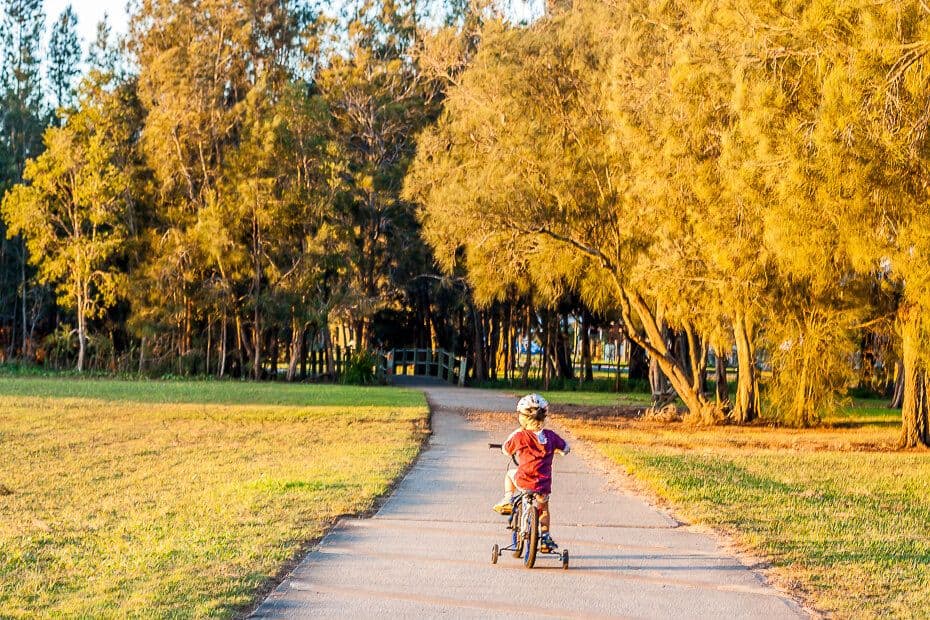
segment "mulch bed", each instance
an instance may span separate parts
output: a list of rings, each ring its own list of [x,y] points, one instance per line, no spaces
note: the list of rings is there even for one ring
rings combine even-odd
[[[569,405],[552,404],[550,408],[551,413],[558,416],[576,419],[611,418],[638,419],[643,417],[646,407],[642,406],[621,405],[613,406]]]

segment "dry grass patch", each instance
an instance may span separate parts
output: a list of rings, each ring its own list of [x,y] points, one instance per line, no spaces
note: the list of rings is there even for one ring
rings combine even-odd
[[[3,616],[24,617],[47,615],[121,617],[144,610],[150,616],[231,616],[244,610],[303,545],[320,536],[337,515],[367,511],[416,454],[425,431],[427,411],[421,395],[407,392],[377,393],[378,406],[364,406],[365,392],[343,391],[356,401],[351,405],[295,405],[180,403],[138,403],[107,399],[113,389],[122,394],[126,387],[100,382],[101,399],[2,395],[6,386],[0,380],[0,484],[6,491],[0,499],[0,608]],[[255,400],[246,384],[228,384],[224,400]],[[311,403],[326,388],[304,388]]]

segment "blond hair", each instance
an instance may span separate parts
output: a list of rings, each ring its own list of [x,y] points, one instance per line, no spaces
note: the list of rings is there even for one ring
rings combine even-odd
[[[538,432],[544,428],[545,424],[545,418],[539,419],[534,415],[529,415],[519,414],[519,423],[522,428],[534,432]]]

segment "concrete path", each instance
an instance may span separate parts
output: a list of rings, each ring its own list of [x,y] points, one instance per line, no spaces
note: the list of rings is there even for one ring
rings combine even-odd
[[[417,463],[373,519],[342,519],[315,550],[311,551],[254,613],[255,618],[439,617],[690,618],[798,618],[806,615],[796,603],[764,584],[761,578],[722,550],[711,537],[681,526],[634,495],[611,486],[604,474],[575,454],[556,460],[552,503],[554,536],[561,546],[570,550],[571,568],[564,572],[554,558],[540,557],[534,570],[524,569],[517,559],[505,554],[495,566],[489,562],[493,543],[507,544],[509,537],[503,519],[489,509],[499,496],[507,460],[498,452],[488,450],[487,442],[505,439],[508,428],[489,433],[468,422],[459,410],[512,411],[516,399],[491,392],[434,386],[425,388],[433,411],[433,436]]]

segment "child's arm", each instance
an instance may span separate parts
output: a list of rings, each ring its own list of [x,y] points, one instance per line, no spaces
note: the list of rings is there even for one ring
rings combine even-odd
[[[502,446],[502,452],[506,455],[512,457],[519,448],[516,438],[521,429],[517,429],[509,436]]]
[[[553,443],[554,451],[559,452],[563,454],[568,454],[571,450],[569,444],[562,437],[557,434],[553,432]]]

